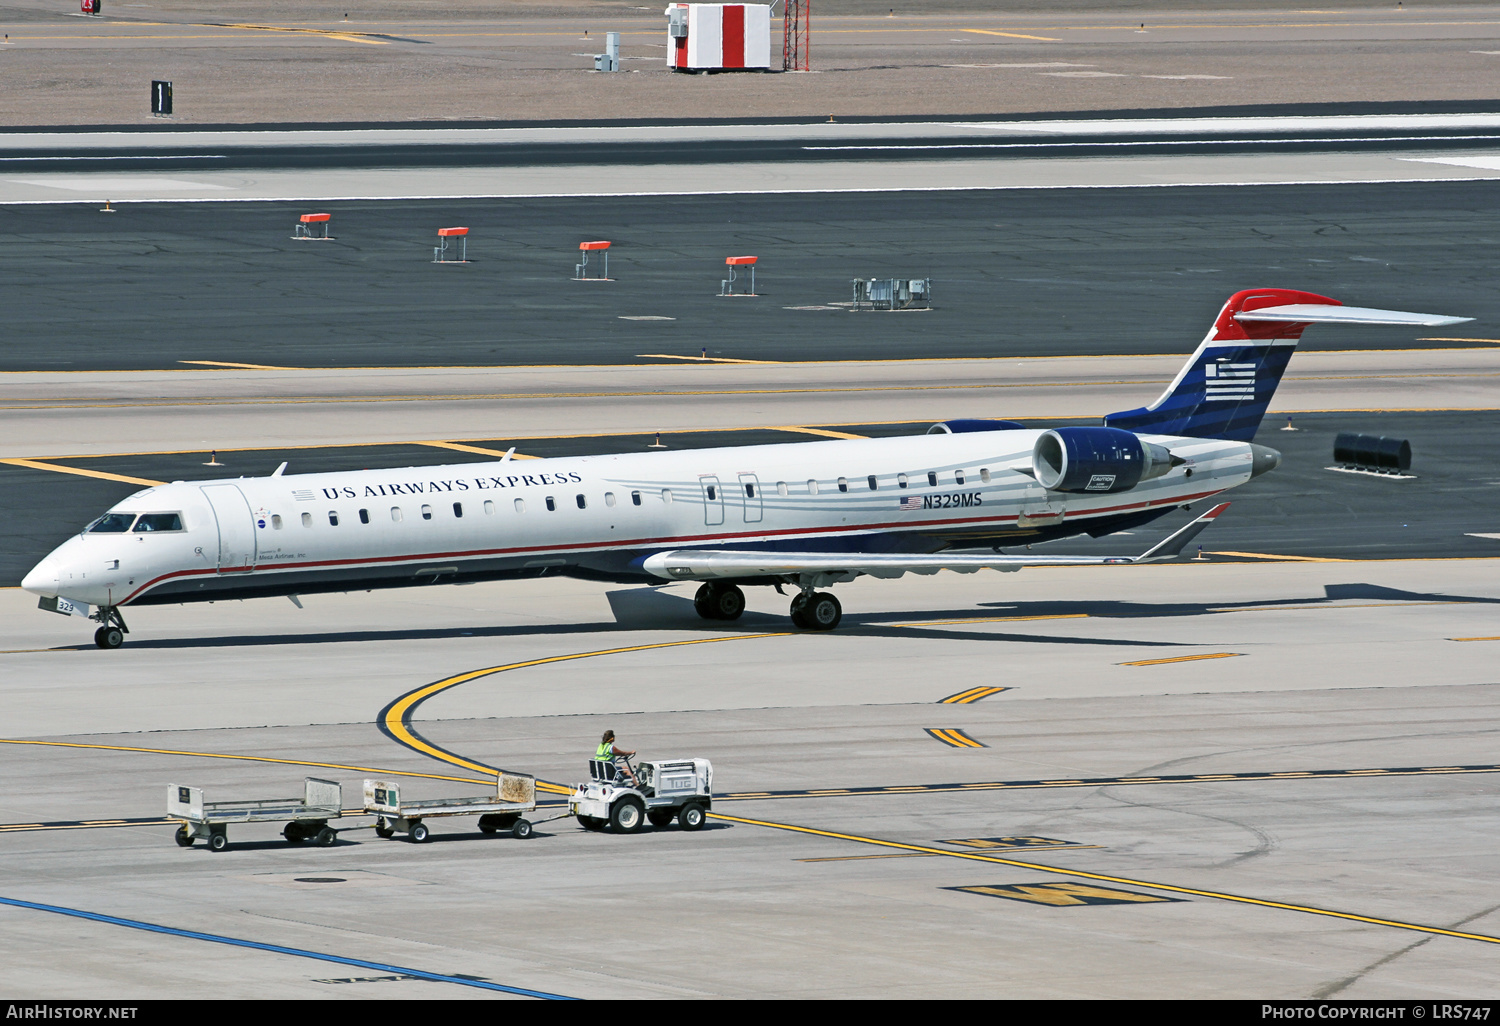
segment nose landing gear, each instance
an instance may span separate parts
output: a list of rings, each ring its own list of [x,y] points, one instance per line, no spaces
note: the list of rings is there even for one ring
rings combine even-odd
[[[102,649],[118,649],[122,644],[125,636],[129,631],[117,607],[101,607],[90,617],[102,623],[93,636],[96,646]]]

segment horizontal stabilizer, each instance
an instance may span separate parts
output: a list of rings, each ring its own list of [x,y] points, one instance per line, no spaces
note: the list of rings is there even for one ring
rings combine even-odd
[[[1336,324],[1442,327],[1472,321],[1473,318],[1322,304],[1294,304],[1265,307],[1234,314],[1235,321],[1243,322],[1321,323]]]
[[[927,554],[787,552],[728,550],[675,550],[654,554],[643,561],[644,569],[655,576],[671,580],[703,581],[726,578],[769,578],[794,579],[804,575],[829,575],[836,579],[867,575],[891,579],[907,573],[930,574],[945,570],[969,574],[985,568],[1012,572],[1026,567],[1111,565],[1162,561],[1178,556],[1183,548],[1230,505],[1222,502],[1140,556],[1085,556]]]

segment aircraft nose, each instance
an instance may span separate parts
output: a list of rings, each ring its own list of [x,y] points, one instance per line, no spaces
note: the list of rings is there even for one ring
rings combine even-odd
[[[1278,451],[1269,447],[1251,443],[1252,461],[1251,478],[1253,479],[1276,468],[1282,460],[1282,454]]]
[[[50,596],[56,595],[59,576],[58,570],[59,562],[52,556],[48,556],[27,573],[21,583],[22,590],[33,593]]]

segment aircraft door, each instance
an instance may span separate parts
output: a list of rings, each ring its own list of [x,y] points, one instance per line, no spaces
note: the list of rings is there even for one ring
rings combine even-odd
[[[1061,523],[1065,515],[1064,496],[1060,493],[1049,491],[1036,482],[1032,481],[1027,484],[1023,497],[1016,527],[1023,529],[1053,526]]]
[[[719,479],[714,475],[700,475],[700,484],[703,491],[705,515],[705,524],[709,526],[722,525],[724,521],[724,499]]]
[[[248,501],[236,485],[209,485],[200,487],[213,510],[216,519],[219,539],[218,573],[248,571],[254,568],[257,552],[254,520]]]
[[[763,517],[763,504],[760,485],[756,474],[742,472],[738,475],[741,488],[740,497],[745,523],[759,523]]]

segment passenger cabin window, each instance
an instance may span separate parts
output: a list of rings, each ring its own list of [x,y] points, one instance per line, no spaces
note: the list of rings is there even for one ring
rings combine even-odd
[[[433,515],[432,506],[424,504],[421,508],[421,515],[424,520],[431,520]]]
[[[310,513],[304,512],[301,516],[302,525],[306,528],[310,528],[312,525],[312,517]]]
[[[988,483],[991,481],[991,475],[988,468],[980,468],[980,474],[981,482]]]
[[[548,511],[556,511],[556,506],[555,499],[551,496],[547,496],[545,499],[545,505]]]
[[[838,480],[838,487],[840,492],[848,492],[848,483],[846,478],[840,477]]]
[[[524,498],[517,497],[514,501],[514,508],[517,513],[524,513],[526,509]]]
[[[746,497],[751,498],[755,498],[755,487],[753,483],[746,483],[744,486]]]
[[[283,521],[281,515],[272,515],[271,522],[273,530],[281,530],[283,527]]]
[[[633,505],[640,506],[642,502],[640,491],[632,491],[631,496]]]
[[[403,519],[403,513],[401,507],[391,507],[390,512],[392,522],[401,522]]]
[[[132,530],[136,533],[143,533],[169,531],[182,531],[182,525],[180,515],[176,513],[148,513],[140,516]]]
[[[787,483],[783,481],[778,481],[776,486],[778,495],[784,497],[788,495],[789,491]]]
[[[869,490],[873,491],[877,490],[877,477],[871,474],[868,478],[868,484]]]
[[[810,495],[817,495],[819,492],[818,481],[811,479],[807,481],[807,490]]]
[[[668,488],[661,491],[661,496],[664,503],[669,504],[673,501],[672,491]]]
[[[490,500],[484,500],[484,513],[487,515],[493,515],[495,511],[494,501]]]
[[[337,511],[329,511],[328,516],[329,522],[331,526],[338,526],[339,521]]]
[[[455,518],[462,518],[463,515],[462,504],[458,502],[454,502],[452,507]]]
[[[363,508],[359,510],[359,518],[361,523],[366,524],[370,524],[369,510]]]
[[[135,514],[111,513],[101,517],[85,530],[89,533],[123,533],[128,531],[135,518]]]
[[[575,496],[575,499],[578,509],[586,509],[586,496],[580,493]]]
[[[613,492],[606,492],[604,495],[605,506],[612,507],[616,505],[616,498]]]
[[[929,486],[936,487],[937,485],[937,476],[936,472],[928,472],[928,480]]]
[[[964,471],[960,470],[955,472],[955,484],[962,485],[966,483],[966,476]]]
[[[717,490],[715,485],[706,485],[706,491],[707,499],[710,501],[716,501],[717,497],[716,492]]]
[[[908,487],[908,478],[905,473],[897,474],[897,479],[898,487],[904,489]]]

